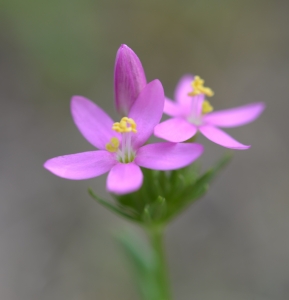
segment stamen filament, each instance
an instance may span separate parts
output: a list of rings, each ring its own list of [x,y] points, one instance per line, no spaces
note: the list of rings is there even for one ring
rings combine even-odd
[[[131,148],[130,150],[131,146],[131,134],[130,132],[125,135],[127,135],[126,142],[126,146],[128,158],[128,161],[130,161],[131,157],[130,159],[130,154],[131,150],[130,152]]]
[[[113,148],[113,152],[117,152],[117,158],[120,162],[125,163],[127,163],[132,162],[135,156],[135,152],[131,144],[131,137],[132,133],[136,133],[137,132],[136,128],[136,124],[134,120],[132,118],[124,117],[120,120],[120,122],[113,123],[112,129],[122,134],[121,150],[117,148],[117,149]],[[111,147],[111,145],[106,147],[109,152]]]

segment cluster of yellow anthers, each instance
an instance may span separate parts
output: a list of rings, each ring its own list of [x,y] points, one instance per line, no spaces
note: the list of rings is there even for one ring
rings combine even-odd
[[[135,133],[137,132],[136,128],[136,124],[134,120],[132,118],[124,117],[123,117],[120,122],[118,122],[114,123],[112,129],[117,132],[122,133],[131,132]]]
[[[210,88],[206,87],[204,87],[204,80],[199,77],[200,76],[195,76],[193,82],[191,84],[193,91],[188,94],[190,96],[195,96],[200,94],[204,94],[209,97],[213,96],[214,94],[214,93]]]
[[[198,95],[203,94],[209,97],[211,97],[215,94],[214,93],[210,88],[206,87],[204,87],[204,80],[199,77],[200,76],[195,76],[193,81],[191,84],[193,91],[187,94],[190,96],[194,96]],[[213,108],[208,100],[204,100],[202,106],[202,114],[206,114],[214,110],[213,109]]]
[[[116,152],[118,150],[120,142],[119,142],[118,138],[114,137],[112,138],[111,138],[110,142],[106,144],[106,150],[110,152]]]
[[[117,122],[113,124],[112,129],[117,132],[122,133],[127,133],[131,132],[135,133],[137,132],[136,128],[136,124],[134,120],[132,118],[124,117],[123,117],[120,122]],[[120,142],[117,137],[112,137],[114,138],[111,138],[109,143],[106,144],[106,150],[110,152],[117,152],[118,148],[119,148]]]

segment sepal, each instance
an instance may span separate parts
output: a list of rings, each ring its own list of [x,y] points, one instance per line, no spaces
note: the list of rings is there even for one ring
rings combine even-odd
[[[156,221],[161,220],[165,217],[167,210],[167,208],[166,199],[160,196],[158,196],[157,200],[154,202],[146,205],[143,212],[142,219],[146,224],[152,223]]]

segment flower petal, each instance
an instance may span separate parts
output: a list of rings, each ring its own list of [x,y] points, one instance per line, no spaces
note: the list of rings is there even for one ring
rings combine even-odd
[[[78,180],[92,178],[103,174],[109,171],[117,162],[113,155],[109,152],[99,150],[101,151],[92,151],[80,153],[61,156],[50,159],[45,162],[44,167],[51,172],[56,175],[63,178],[70,179]]]
[[[136,123],[137,127],[137,133],[132,135],[132,143],[135,149],[137,149],[147,141],[152,134],[154,127],[158,124],[161,119],[164,106],[164,93],[162,85],[159,80],[155,80],[146,85],[146,86],[141,93],[130,110],[129,117],[133,119]]]
[[[141,187],[143,180],[143,175],[140,169],[134,162],[125,164],[119,163],[114,166],[109,173],[107,180],[107,189],[111,192],[117,194],[125,194],[130,193],[137,190]]]
[[[189,122],[182,118],[173,118],[158,124],[154,129],[154,135],[160,138],[162,138],[168,141],[173,142],[182,142],[187,140],[193,136],[194,136],[197,131],[197,127]]]
[[[115,102],[116,108],[119,113],[123,116],[127,116],[131,107],[146,84],[146,79],[144,70],[141,63],[139,59],[132,49],[125,45],[121,45],[117,53],[115,65],[114,78]]]
[[[240,143],[223,131],[215,127],[209,125],[199,126],[199,131],[206,137],[210,140],[224,147],[234,149],[240,150],[244,150],[249,148],[252,146],[248,145],[244,145]]]
[[[253,103],[239,107],[235,108],[218,111],[210,113],[204,116],[203,120],[207,123],[210,124],[222,127],[234,127],[243,125],[253,121],[262,113],[265,108],[265,104],[261,102],[257,103]]]
[[[84,97],[80,96],[74,96],[71,100],[71,111],[73,119],[76,125],[82,134],[91,144],[100,149],[105,149],[105,145],[109,142],[112,137],[116,137],[120,139],[120,134],[119,134],[112,130],[113,120],[99,107],[94,103],[88,99]]]
[[[135,163],[142,167],[158,170],[171,170],[180,168],[184,167],[188,165],[194,161],[203,153],[204,149],[203,145],[192,143],[168,143],[159,143],[146,145],[140,148],[137,153],[135,160]]]
[[[173,101],[168,98],[165,98],[164,107],[164,113],[165,113],[170,116],[177,117],[186,115],[186,112],[183,107],[179,105],[179,103]]]
[[[194,76],[187,74],[188,75],[184,75],[179,81],[176,88],[175,93],[175,97],[176,101],[184,107],[188,109],[190,109],[191,104],[192,96],[188,96],[188,93],[192,92],[192,88],[191,84],[194,79]]]

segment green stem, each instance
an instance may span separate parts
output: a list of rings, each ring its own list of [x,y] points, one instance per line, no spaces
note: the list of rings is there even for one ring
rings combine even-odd
[[[155,267],[155,280],[158,287],[159,293],[158,300],[170,300],[172,299],[171,295],[168,275],[168,271],[165,254],[164,247],[164,229],[161,225],[161,227],[153,227],[149,228],[148,232],[150,239],[151,245],[155,254],[155,258],[156,262]]]

